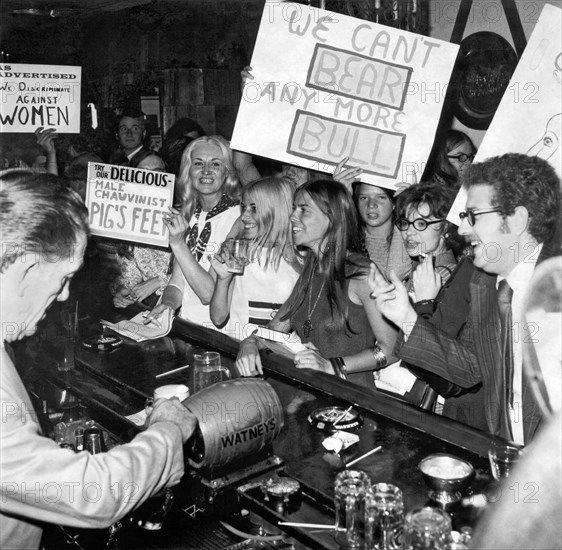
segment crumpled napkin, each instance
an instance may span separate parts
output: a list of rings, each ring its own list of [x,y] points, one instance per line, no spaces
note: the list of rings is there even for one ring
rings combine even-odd
[[[338,453],[357,443],[359,440],[359,436],[355,434],[343,431],[338,430],[328,437],[323,440],[322,444],[325,449],[333,452]]]
[[[375,384],[377,389],[381,389],[402,395],[411,390],[417,378],[406,368],[402,367],[400,360],[380,370],[375,372]]]
[[[104,320],[100,320],[101,324],[110,328],[119,334],[135,341],[140,342],[165,336],[171,331],[174,316],[174,312],[168,307],[163,313],[149,323],[144,325],[145,317],[149,312],[148,310],[140,313],[131,319],[114,323]]]

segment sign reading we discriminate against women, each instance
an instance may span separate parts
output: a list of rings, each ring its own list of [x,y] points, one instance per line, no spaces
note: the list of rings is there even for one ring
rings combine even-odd
[[[58,132],[71,133],[80,133],[81,67],[22,64],[11,64],[0,64],[0,89],[1,93],[0,112],[0,131],[8,132],[33,133],[38,127],[53,128]]]
[[[169,238],[168,231],[161,216],[172,206],[175,180],[175,175],[161,172],[121,166],[89,162],[86,202],[89,213],[89,222],[92,235],[100,236],[164,247],[168,246]]]
[[[266,3],[251,63],[254,78],[246,83],[231,144],[231,148],[330,173],[342,158],[349,157],[348,164],[363,168],[362,181],[390,188],[398,182],[419,180],[432,146],[443,103],[444,95],[458,51],[458,45],[295,3]]]

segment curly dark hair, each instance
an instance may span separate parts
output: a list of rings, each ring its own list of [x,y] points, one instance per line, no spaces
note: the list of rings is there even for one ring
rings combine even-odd
[[[430,214],[438,218],[445,218],[447,215],[455,197],[455,192],[450,188],[438,183],[432,182],[423,182],[419,184],[410,186],[396,197],[396,210],[398,218],[402,218],[407,217],[410,212],[418,210],[422,204],[427,204],[430,210]]]
[[[421,205],[426,204],[429,208],[429,216],[445,219],[454,201],[456,194],[453,188],[432,181],[410,186],[396,197],[396,219],[405,218],[412,212],[418,211]],[[448,221],[444,221],[443,231],[446,247],[452,250],[456,257],[466,244],[464,240],[457,232],[457,226]]]
[[[490,158],[483,162],[472,164],[463,177],[462,184],[467,189],[477,185],[489,185],[493,187],[494,193],[491,206],[499,208],[504,217],[512,215],[518,206],[524,206],[529,214],[529,232],[539,243],[547,241],[554,234],[560,215],[560,180],[552,166],[546,161],[538,157],[521,154],[510,153]]]

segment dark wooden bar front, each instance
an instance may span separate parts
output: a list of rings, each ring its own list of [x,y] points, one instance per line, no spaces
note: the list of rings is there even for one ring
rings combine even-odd
[[[245,457],[231,470],[227,467],[219,471],[199,470],[186,466],[186,475],[181,485],[174,490],[174,507],[161,532],[147,532],[138,528],[126,527],[119,538],[119,548],[228,548],[240,539],[231,534],[220,521],[241,525],[259,516],[270,529],[280,521],[333,524],[333,480],[344,465],[338,456],[325,450],[321,443],[327,434],[317,430],[308,422],[308,414],[320,407],[339,405],[345,407],[352,405],[361,413],[365,423],[358,431],[360,442],[342,453],[343,460],[349,461],[381,444],[383,450],[366,458],[353,467],[367,472],[374,482],[385,482],[397,485],[403,490],[405,511],[428,503],[427,488],[417,467],[420,460],[433,453],[444,452],[466,459],[474,466],[476,473],[468,494],[482,492],[491,483],[486,452],[493,437],[450,420],[416,408],[384,394],[376,395],[336,377],[313,371],[296,369],[290,359],[265,350],[262,355],[265,370],[264,377],[274,388],[281,401],[284,412],[284,428],[273,444],[273,456],[261,457],[260,467],[252,469],[253,457]],[[93,418],[123,441],[131,439],[140,429],[124,417],[141,410],[155,388],[163,384],[182,383],[192,387],[193,354],[203,350],[220,351],[223,365],[229,367],[234,378],[237,374],[234,362],[239,344],[223,334],[176,319],[171,333],[166,337],[138,343],[126,339],[121,347],[108,353],[100,353],[76,346],[76,370],[65,372],[57,371],[57,346],[45,339],[32,353],[25,353],[24,377],[34,393],[41,394],[46,386],[54,385],[75,395]],[[262,480],[286,476],[299,480],[304,495],[298,504],[283,508],[267,500],[261,488]],[[311,529],[289,528],[286,532],[295,538],[295,548],[337,548],[331,532]],[[450,508],[455,528],[475,525],[477,509],[456,504]],[[88,327],[86,322],[80,328],[82,338],[100,329],[95,320]],[[162,378],[155,376],[187,364],[189,368]],[[252,512],[241,524],[240,509]],[[272,533],[265,527],[260,533]]]

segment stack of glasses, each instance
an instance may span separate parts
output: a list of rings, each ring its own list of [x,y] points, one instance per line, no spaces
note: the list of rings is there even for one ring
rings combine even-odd
[[[363,471],[345,470],[337,475],[335,481],[335,508],[336,516],[335,535],[336,541],[341,548],[363,548],[367,550],[392,550],[396,549],[411,550],[444,550],[465,548],[452,534],[452,525],[450,516],[440,508],[425,507],[412,510],[404,518],[403,492],[395,485],[384,483],[372,484],[368,475]]]

